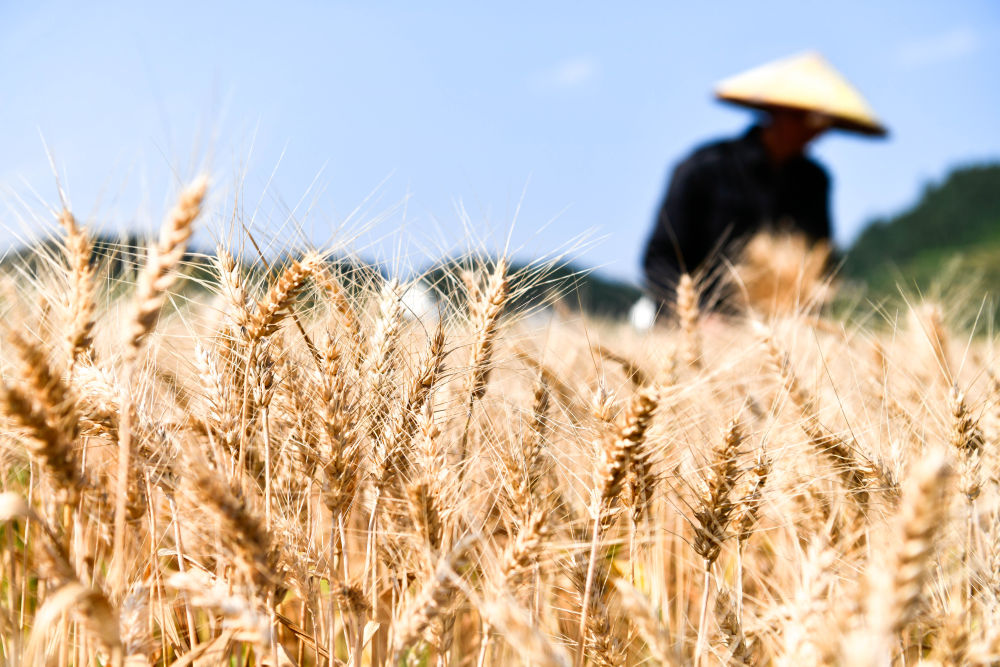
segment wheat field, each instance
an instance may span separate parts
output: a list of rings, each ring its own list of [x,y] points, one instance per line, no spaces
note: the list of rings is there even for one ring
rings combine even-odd
[[[268,267],[243,238],[214,254],[201,290],[192,291],[188,245],[194,226],[207,216],[206,179],[197,179],[181,191],[136,271],[115,272],[111,253],[93,254],[93,234],[65,208],[54,211],[59,232],[29,265],[2,276],[2,301],[0,651],[7,665],[74,665],[921,665],[1000,665],[1000,508],[997,503],[1000,389],[990,333],[956,315],[955,303],[913,302],[909,312],[837,315],[805,298],[723,320],[699,311],[698,281],[685,277],[678,288],[677,313],[645,333],[556,307],[514,308],[521,285],[505,257],[470,265],[445,291],[434,315],[415,318],[407,305],[408,281],[337,269],[340,248],[302,253]],[[529,281],[545,282],[543,267]]]

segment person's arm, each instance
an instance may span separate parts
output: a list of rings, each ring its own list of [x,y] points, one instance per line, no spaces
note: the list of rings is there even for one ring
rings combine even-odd
[[[710,251],[711,242],[706,233],[709,204],[708,181],[705,168],[694,155],[679,165],[674,172],[646,250],[643,263],[648,287],[659,300],[669,303],[673,300],[681,273],[695,271]]]

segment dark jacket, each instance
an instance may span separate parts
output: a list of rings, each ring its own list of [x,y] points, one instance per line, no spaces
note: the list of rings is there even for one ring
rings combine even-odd
[[[644,267],[648,288],[660,301],[673,302],[677,281],[682,273],[700,273],[711,287],[723,271],[725,259],[733,260],[733,247],[763,227],[770,226],[799,230],[815,241],[830,238],[829,199],[829,176],[819,164],[805,155],[775,166],[766,153],[759,127],[753,127],[740,138],[712,143],[701,147],[676,167],[645,252]]]

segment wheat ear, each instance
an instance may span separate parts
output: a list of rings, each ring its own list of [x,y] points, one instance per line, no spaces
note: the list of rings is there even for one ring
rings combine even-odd
[[[323,468],[325,480],[322,495],[323,501],[335,518],[340,516],[352,502],[360,481],[358,471],[361,461],[361,451],[358,441],[359,430],[352,422],[348,403],[346,375],[339,346],[331,335],[327,334],[320,356],[322,374],[319,381],[320,414],[322,419],[322,433],[326,446],[325,457],[327,461]]]
[[[309,254],[301,260],[296,260],[286,267],[279,277],[269,288],[250,317],[247,329],[247,337],[251,342],[273,335],[278,329],[282,321],[289,313],[294,299],[307,280],[320,269],[322,262],[317,254]]]
[[[510,493],[513,508],[518,517],[524,521],[538,504],[539,487],[546,468],[544,456],[548,421],[547,415],[550,401],[550,390],[544,374],[540,373],[534,389],[531,419],[522,437],[518,439],[518,451],[509,451],[501,458],[512,481],[513,488]]]
[[[384,455],[378,469],[378,483],[381,489],[395,480],[399,480],[405,477],[409,467],[409,455],[418,419],[429,399],[435,384],[442,370],[446,354],[444,322],[440,320],[432,338],[427,352],[421,361],[418,370],[403,393],[402,400],[397,402],[392,414]]]
[[[219,472],[204,463],[190,462],[185,476],[200,506],[216,517],[221,527],[222,538],[236,555],[249,580],[259,588],[274,580],[276,556],[271,536],[260,517],[251,509],[242,495],[225,482]]]
[[[728,528],[733,512],[738,508],[732,494],[739,477],[738,459],[740,446],[743,438],[739,422],[733,418],[726,427],[722,445],[714,452],[714,459],[709,468],[704,493],[700,495],[698,508],[695,512],[695,538],[693,546],[695,552],[705,561],[707,569],[718,557],[722,544],[728,536]]]
[[[631,511],[630,518],[634,529],[649,512],[652,505],[656,488],[659,478],[655,469],[655,461],[652,448],[641,448],[632,454],[629,461],[628,488],[627,503]]]
[[[20,361],[21,379],[20,386],[3,382],[0,386],[0,394],[4,410],[30,437],[25,441],[30,454],[41,462],[44,470],[50,474],[71,505],[86,482],[73,448],[79,427],[79,417],[75,397],[57,369],[52,366],[46,353],[37,343],[29,341],[16,332],[10,331],[7,339],[17,352]]]
[[[176,278],[175,270],[181,262],[187,249],[187,244],[193,232],[193,223],[198,216],[207,190],[208,180],[203,174],[182,191],[174,208],[168,215],[161,227],[159,241],[150,249],[146,264],[138,278],[134,314],[127,327],[127,358],[134,358],[144,338],[151,332],[155,325],[168,293]]]
[[[659,401],[658,391],[651,387],[636,392],[630,402],[622,422],[618,427],[614,438],[603,448],[598,483],[600,514],[603,522],[609,518],[608,513],[621,494],[628,471],[630,462],[644,447],[647,433]]]
[[[953,424],[951,443],[957,454],[960,462],[961,490],[970,504],[979,496],[982,485],[979,473],[980,461],[984,444],[984,436],[979,426],[978,420],[973,416],[967,405],[964,392],[959,389],[957,385],[953,385],[950,395],[950,402],[952,410]]]
[[[397,361],[396,356],[402,322],[402,306],[399,295],[399,283],[393,279],[383,285],[379,301],[379,313],[370,336],[365,363],[365,389],[367,405],[369,435],[374,439],[385,421],[392,391],[392,375]]]
[[[480,290],[475,285],[471,291],[470,314],[476,338],[470,353],[469,373],[466,386],[467,401],[466,406],[466,422],[459,448],[459,462],[464,468],[469,432],[474,404],[485,395],[489,378],[492,368],[492,355],[499,328],[500,319],[509,295],[510,281],[508,273],[509,261],[502,257],[497,261],[484,289]]]
[[[59,219],[65,231],[65,258],[68,266],[69,298],[68,330],[66,334],[70,360],[74,363],[82,356],[92,351],[96,304],[94,298],[95,285],[94,280],[96,269],[91,263],[93,243],[86,230],[80,227],[72,213],[66,208],[60,214]]]
[[[532,512],[521,527],[515,540],[509,546],[505,553],[501,568],[502,576],[506,588],[516,589],[521,582],[523,574],[538,561],[549,533],[548,514],[545,510],[540,509]]]
[[[248,306],[248,299],[240,268],[233,256],[222,247],[218,247],[214,261],[219,278],[223,293],[233,310],[233,320],[238,329],[245,329],[249,327],[251,319],[251,312]]]
[[[594,522],[586,577],[582,598],[578,645],[574,665],[581,667],[583,663],[588,624],[588,618],[598,549],[603,529],[610,525],[613,517],[610,511],[621,494],[628,471],[631,458],[643,448],[659,400],[656,388],[648,387],[634,393],[623,420],[616,431],[615,437],[604,445],[597,484],[597,494]]]
[[[945,457],[939,454],[929,458],[912,474],[899,511],[894,548],[888,558],[877,557],[887,565],[876,572],[883,577],[873,588],[869,605],[870,617],[879,633],[875,646],[881,651],[886,651],[892,636],[902,631],[918,612],[923,595],[924,586],[932,571],[932,558],[937,537],[945,531],[948,507],[945,501],[951,471]]]
[[[709,468],[705,491],[699,499],[699,505],[694,515],[695,538],[693,548],[703,560],[704,568],[702,602],[694,660],[695,666],[699,665],[706,631],[706,619],[711,579],[711,567],[718,557],[723,543],[728,536],[728,526],[737,505],[731,496],[739,475],[737,460],[743,438],[738,420],[732,419],[726,427],[722,445],[714,452],[714,459]]]
[[[981,472],[984,441],[984,436],[978,424],[978,419],[973,416],[966,402],[964,393],[954,384],[950,394],[953,422],[951,444],[957,456],[958,461],[959,491],[964,495],[966,503],[966,531],[961,560],[963,567],[962,597],[967,606],[970,602],[974,593],[969,564],[973,549],[974,536],[976,528],[975,511],[975,502],[982,490],[982,476]]]
[[[676,308],[682,335],[682,359],[688,365],[696,368],[700,366],[702,353],[700,336],[697,325],[699,314],[698,296],[693,279],[685,272],[678,281],[676,299]]]

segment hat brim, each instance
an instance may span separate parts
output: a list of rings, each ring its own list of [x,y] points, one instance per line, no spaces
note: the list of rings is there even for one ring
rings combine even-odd
[[[791,110],[821,114],[830,120],[830,127],[867,136],[884,138],[888,136],[888,131],[886,127],[873,121],[863,121],[846,117],[810,106],[771,102],[762,100],[754,100],[717,93],[715,97],[720,101],[744,107],[770,112],[778,110]]]

